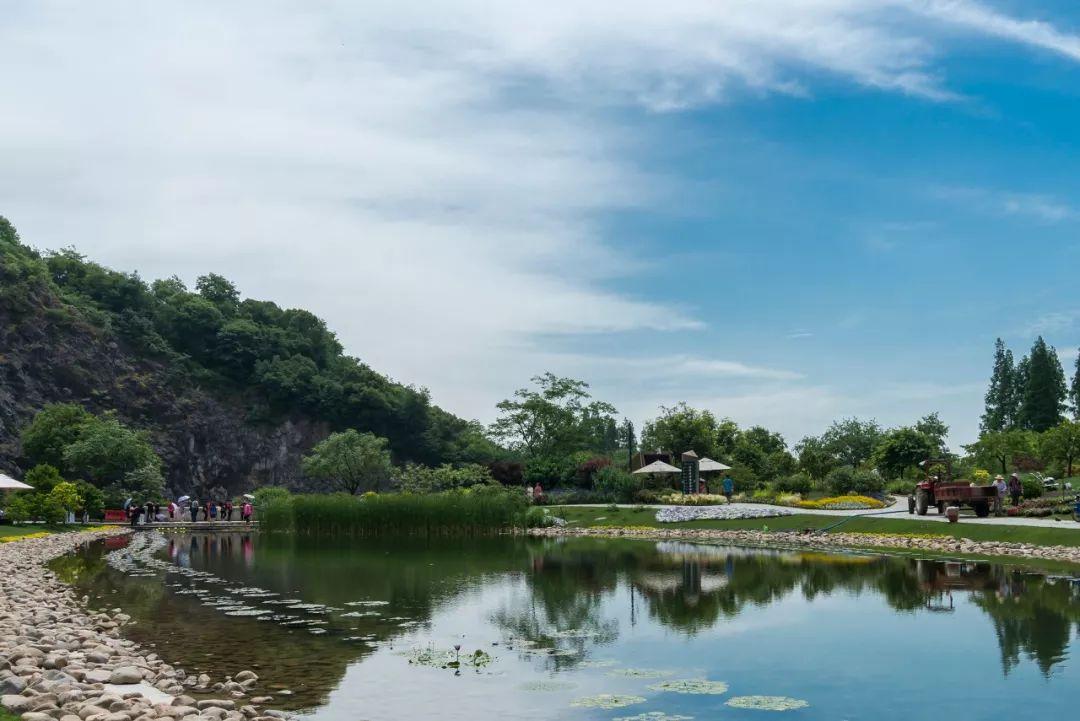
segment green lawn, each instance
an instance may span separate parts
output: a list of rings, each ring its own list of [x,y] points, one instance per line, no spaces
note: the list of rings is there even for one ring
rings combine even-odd
[[[48,532],[53,533],[80,530],[82,527],[78,525],[66,526],[54,526],[42,524],[12,525],[0,525],[0,539],[5,538],[13,538],[30,534],[44,532]],[[5,721],[1,717],[0,721]]]
[[[1051,528],[965,524],[962,519],[958,524],[952,524],[906,518],[901,519],[853,518],[837,528],[837,532],[891,533],[900,534],[937,534],[982,541],[1020,542],[1041,545],[1080,546],[1080,524],[1072,521],[1061,521],[1062,528]],[[722,521],[697,521],[684,523],[662,524],[655,521],[655,509],[639,508],[617,508],[564,506],[551,509],[555,514],[567,520],[571,527],[600,527],[643,526],[676,529],[703,529],[718,530],[761,529],[765,527],[772,531],[819,529],[835,524],[844,519],[840,517],[803,514],[762,519]]]

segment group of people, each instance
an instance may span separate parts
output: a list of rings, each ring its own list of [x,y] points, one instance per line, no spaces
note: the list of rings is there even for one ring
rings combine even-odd
[[[999,474],[995,477],[994,484],[997,490],[995,509],[997,515],[1003,515],[1006,497],[1010,498],[1014,507],[1019,505],[1021,500],[1023,489],[1018,473],[1014,472],[1006,483],[1003,475]]]
[[[175,521],[183,521],[189,514],[191,522],[202,521],[232,521],[235,512],[239,510],[240,520],[250,525],[254,509],[251,501],[246,501],[237,508],[230,500],[220,503],[211,500],[201,504],[193,498],[185,501],[184,505],[170,501],[163,514],[161,505],[148,502],[144,504],[129,504],[126,510],[128,520],[132,526],[156,522]]]

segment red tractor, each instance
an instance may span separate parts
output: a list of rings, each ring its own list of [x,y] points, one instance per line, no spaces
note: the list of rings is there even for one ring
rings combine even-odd
[[[978,517],[988,517],[998,497],[997,487],[993,484],[979,486],[967,481],[956,481],[952,479],[951,461],[947,459],[929,459],[919,464],[927,476],[918,482],[908,501],[908,513],[925,515],[931,506],[937,507],[938,513],[943,514],[948,506],[970,506]]]

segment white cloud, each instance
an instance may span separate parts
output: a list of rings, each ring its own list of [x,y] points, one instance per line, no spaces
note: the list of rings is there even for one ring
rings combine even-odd
[[[245,293],[315,310],[337,329],[348,350],[402,380],[430,385],[438,402],[466,415],[490,418],[493,403],[544,366],[543,336],[573,337],[584,378],[615,370],[589,343],[593,334],[628,333],[660,350],[657,358],[618,371],[645,384],[659,375],[797,383],[799,372],[684,351],[678,333],[701,325],[693,309],[647,299],[656,281],[648,258],[637,257],[599,231],[598,218],[621,209],[652,210],[679,196],[678,179],[656,177],[634,162],[650,141],[620,114],[628,108],[658,112],[767,94],[809,95],[820,77],[939,102],[955,97],[939,70],[945,26],[1067,52],[1075,38],[1043,25],[1011,24],[977,4],[847,0],[712,0],[592,2],[458,1],[335,3],[101,2],[9,2],[0,29],[0,79],[8,112],[0,114],[0,208],[33,244],[50,247],[72,244],[101,261],[151,277],[217,271],[234,279]],[[833,412],[826,399],[804,389],[767,396],[764,405],[789,418]],[[610,400],[640,403],[625,390]]]
[[[1080,210],[1069,204],[1051,195],[1036,193],[1024,193],[974,187],[952,186],[940,186],[932,189],[932,194],[936,197],[974,210],[981,213],[1003,216],[1017,216],[1030,219],[1046,224],[1053,224],[1080,218]]]
[[[1062,55],[1070,59],[1080,61],[1080,36],[1060,31],[1048,22],[1032,19],[1018,19],[996,11],[984,4],[967,0],[916,0],[911,5],[912,9],[933,18],[945,21],[980,34],[1017,42]]]

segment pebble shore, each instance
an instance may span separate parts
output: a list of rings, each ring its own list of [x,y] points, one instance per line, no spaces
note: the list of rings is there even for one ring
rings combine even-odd
[[[61,581],[45,566],[50,560],[71,552],[86,542],[130,532],[119,530],[62,533],[0,544],[0,706],[23,721],[276,721],[291,717],[291,713],[263,708],[273,697],[256,695],[259,681],[256,673],[245,669],[217,682],[204,674],[194,677],[120,636],[121,627],[131,619],[119,609],[97,612],[86,609],[87,597],[77,598],[75,591]]]
[[[669,540],[716,541],[737,545],[810,549],[833,548],[841,550],[923,551],[938,554],[978,555],[1035,560],[1065,561],[1080,564],[1080,547],[1062,546],[1045,546],[1029,544],[936,537],[908,536],[896,534],[777,532],[750,530],[725,530],[603,527],[583,528],[568,528],[530,528],[531,535],[552,537],[569,536],[613,537]]]

